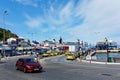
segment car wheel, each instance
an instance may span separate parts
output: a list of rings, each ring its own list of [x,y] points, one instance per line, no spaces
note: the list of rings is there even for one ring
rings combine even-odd
[[[23,70],[24,74],[25,73],[27,72],[25,67]]]

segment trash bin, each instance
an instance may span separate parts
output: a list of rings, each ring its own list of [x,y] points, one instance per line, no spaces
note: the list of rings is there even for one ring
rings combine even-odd
[[[108,57],[108,62],[112,62],[112,58],[110,57]]]

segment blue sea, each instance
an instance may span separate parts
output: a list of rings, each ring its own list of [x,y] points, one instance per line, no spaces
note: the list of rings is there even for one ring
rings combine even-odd
[[[96,53],[95,55],[97,59],[97,61],[107,61],[108,58],[111,58],[113,61],[113,58],[120,58],[120,53],[108,53],[108,56],[107,53]]]

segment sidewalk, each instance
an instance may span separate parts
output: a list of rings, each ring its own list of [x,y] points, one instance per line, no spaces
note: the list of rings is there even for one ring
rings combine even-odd
[[[83,60],[77,59],[78,62],[83,63],[96,64],[102,64],[115,65],[120,65],[120,63],[108,62],[102,62],[89,60]]]
[[[3,61],[15,58],[19,57],[17,58],[25,56],[31,56],[29,55],[20,55],[18,56],[10,56],[2,58],[1,59],[0,61]]]

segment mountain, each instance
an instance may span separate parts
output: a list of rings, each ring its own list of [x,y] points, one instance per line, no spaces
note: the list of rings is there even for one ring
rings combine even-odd
[[[11,37],[16,38],[18,38],[18,36],[10,31],[11,30],[5,30],[7,29],[0,28],[0,41],[3,41],[4,34],[3,34],[5,31],[5,40],[6,40]]]

